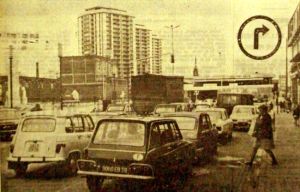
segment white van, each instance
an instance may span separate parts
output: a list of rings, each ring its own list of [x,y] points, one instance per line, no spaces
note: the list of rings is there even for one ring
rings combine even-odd
[[[84,149],[89,143],[94,127],[93,119],[88,114],[48,114],[44,112],[36,112],[28,115],[23,118],[18,126],[17,130],[10,147],[10,151],[7,160],[9,169],[14,169],[18,176],[25,174],[29,163],[35,163],[54,162],[61,163],[67,167],[70,174],[75,175],[77,171],[76,162],[81,156]]]

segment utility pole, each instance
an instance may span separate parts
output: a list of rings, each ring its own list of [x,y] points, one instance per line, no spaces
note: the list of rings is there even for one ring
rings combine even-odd
[[[174,76],[174,65],[175,61],[174,50],[174,37],[173,32],[174,34],[174,29],[179,27],[179,25],[176,26],[170,25],[170,27],[168,26],[166,27],[171,29],[171,46],[172,50],[171,57],[171,63],[173,64],[172,67],[172,72]]]
[[[40,86],[39,79],[39,62],[36,62],[36,86],[38,93],[38,98],[41,102],[40,92],[40,88],[39,84]]]
[[[10,107],[13,108],[13,65],[12,67],[13,63],[13,47],[11,44],[9,47],[9,53],[10,69]]]
[[[286,38],[286,81],[285,85],[286,83],[285,88],[285,95],[287,99],[288,91],[288,38]]]

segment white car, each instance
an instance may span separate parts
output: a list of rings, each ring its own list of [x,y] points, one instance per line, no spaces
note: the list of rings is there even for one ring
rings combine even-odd
[[[91,117],[86,114],[54,114],[54,112],[46,112],[43,111],[39,112],[34,112],[27,115],[23,118],[19,124],[15,135],[10,146],[10,151],[7,160],[9,169],[14,169],[17,176],[21,176],[25,174],[28,166],[31,163],[40,163],[51,162],[62,163],[66,167],[68,172],[74,176],[77,172],[77,161],[81,156],[84,149],[89,142],[93,132],[94,124]]]
[[[250,127],[252,122],[258,115],[258,113],[256,107],[253,105],[236,105],[233,109],[232,113],[230,117],[230,118],[233,122],[233,129],[236,130],[243,130],[248,131]]]
[[[196,111],[199,112],[203,112],[207,113],[210,117],[212,123],[216,128],[218,131],[218,139],[219,143],[223,143],[224,144],[232,139],[233,126],[233,122],[232,121],[229,117],[227,113],[226,109],[222,108],[209,108],[205,109],[201,109]]]

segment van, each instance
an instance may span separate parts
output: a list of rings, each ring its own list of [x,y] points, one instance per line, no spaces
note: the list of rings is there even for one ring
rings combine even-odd
[[[228,114],[230,115],[232,112],[234,106],[239,105],[253,105],[253,100],[254,96],[252,94],[240,93],[219,93],[217,96],[217,100],[216,107],[220,108],[224,108],[226,109]]]

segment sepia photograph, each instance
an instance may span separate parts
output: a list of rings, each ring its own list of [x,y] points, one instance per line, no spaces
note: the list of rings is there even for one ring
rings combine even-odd
[[[300,190],[300,0],[98,0],[0,0],[0,192],[220,192],[296,192]]]

